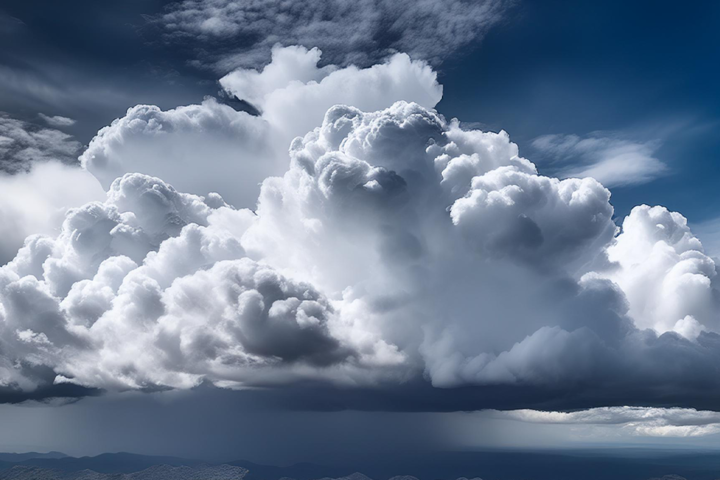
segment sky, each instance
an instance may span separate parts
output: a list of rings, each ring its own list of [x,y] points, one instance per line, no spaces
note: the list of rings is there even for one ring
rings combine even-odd
[[[717,409],[720,312],[716,256],[720,256],[720,197],[716,194],[720,71],[720,7],[715,3],[626,2],[430,1],[131,0],[124,2],[4,1],[1,6],[0,93],[0,419],[0,451],[59,450],[74,456],[118,451],[280,463],[327,458],[357,460],[381,453],[499,448],[627,447],[717,448],[720,433]]]

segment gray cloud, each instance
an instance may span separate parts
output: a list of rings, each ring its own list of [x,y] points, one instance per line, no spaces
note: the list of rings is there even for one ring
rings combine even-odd
[[[33,163],[53,160],[68,164],[77,164],[77,158],[83,146],[70,135],[53,128],[45,128],[10,117],[6,114],[0,113],[0,172],[11,173],[26,172],[30,170]]]
[[[185,57],[171,48],[155,48],[139,32],[145,14],[159,13],[166,2],[147,3],[123,2],[102,5],[86,0],[80,0],[70,5],[53,4],[40,9],[27,2],[4,5],[4,11],[17,18],[9,17],[0,11],[0,43],[14,46],[0,51],[0,102],[2,109],[14,116],[35,121],[35,117],[40,124],[71,133],[85,145],[99,129],[137,103],[153,103],[167,108],[201,100],[204,95],[217,93],[216,76],[187,66]],[[74,125],[55,125],[46,123],[38,111],[59,122],[59,117],[70,118],[77,121]]]
[[[153,18],[152,23],[160,28],[165,40],[177,44],[187,43],[194,50],[197,64],[211,67],[223,73],[239,66],[256,66],[266,64],[272,47],[277,43],[284,45],[301,45],[321,48],[329,62],[341,65],[353,64],[367,66],[397,51],[406,52],[415,58],[421,58],[437,65],[451,53],[481,38],[490,27],[501,19],[510,2],[495,0],[472,1],[455,0],[439,3],[431,0],[411,1],[360,0],[356,1],[335,0],[287,2],[272,0],[239,1],[233,0],[185,0],[169,6],[165,13]]]
[[[39,117],[45,122],[49,125],[55,127],[66,127],[74,125],[76,122],[74,119],[57,115],[53,116],[49,116],[39,112]]]

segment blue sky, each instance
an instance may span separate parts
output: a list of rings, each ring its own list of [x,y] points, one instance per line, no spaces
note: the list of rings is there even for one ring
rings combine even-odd
[[[613,189],[613,203],[619,216],[624,216],[632,206],[643,203],[664,205],[689,217],[691,222],[700,222],[717,216],[720,199],[716,187],[720,168],[718,160],[720,141],[717,132],[720,115],[720,98],[717,87],[720,82],[720,32],[717,27],[720,7],[717,2],[610,2],[520,2],[505,21],[491,30],[480,46],[457,54],[443,66],[444,99],[437,108],[447,115],[479,122],[494,130],[505,129],[520,146],[522,154],[542,165],[532,147],[532,139],[546,134],[573,134],[584,136],[596,131],[613,132],[639,142],[658,141],[656,157],[668,165],[668,174],[646,184]]]

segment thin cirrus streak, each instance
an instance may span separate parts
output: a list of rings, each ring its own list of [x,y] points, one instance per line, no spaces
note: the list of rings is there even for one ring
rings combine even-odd
[[[553,159],[557,165],[549,165],[562,177],[593,177],[608,187],[628,186],[646,183],[669,173],[669,167],[656,157],[656,151],[660,145],[657,141],[640,142],[622,138],[611,133],[598,132],[582,138],[576,135],[544,135],[533,140],[532,145],[541,154]]]

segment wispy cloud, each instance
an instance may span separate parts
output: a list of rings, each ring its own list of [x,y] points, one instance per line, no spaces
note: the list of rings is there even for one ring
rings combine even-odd
[[[70,135],[52,128],[44,128],[38,125],[20,120],[0,112],[0,172],[12,173],[29,170],[33,163],[51,160],[55,160],[68,164],[78,164],[77,158],[80,152],[82,145]]]
[[[667,173],[669,169],[655,154],[660,145],[658,141],[649,141],[645,142],[629,140],[615,133],[597,132],[584,137],[572,134],[554,134],[537,137],[532,143],[533,147],[546,158],[545,162],[554,173],[561,177],[592,177],[609,187],[635,185],[649,182]]]
[[[504,412],[496,412],[497,416],[533,423],[594,425],[603,426],[618,425],[636,435],[659,437],[694,437],[720,433],[720,412],[706,411],[700,411],[688,408],[656,408],[623,406],[621,407],[605,407],[573,412],[541,411],[527,409]]]
[[[39,113],[39,117],[46,123],[51,126],[56,127],[66,127],[74,125],[76,122],[74,119],[58,115],[54,116],[49,116],[43,113]]]

